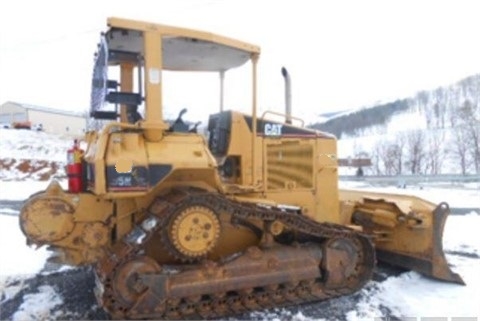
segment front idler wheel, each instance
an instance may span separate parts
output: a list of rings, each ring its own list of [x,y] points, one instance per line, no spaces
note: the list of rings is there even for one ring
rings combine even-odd
[[[148,274],[155,274],[160,272],[161,270],[160,266],[151,258],[144,256],[139,256],[124,263],[119,267],[115,274],[113,287],[119,299],[123,300],[123,303],[129,306],[133,305],[141,295],[148,288],[141,279],[141,275]]]

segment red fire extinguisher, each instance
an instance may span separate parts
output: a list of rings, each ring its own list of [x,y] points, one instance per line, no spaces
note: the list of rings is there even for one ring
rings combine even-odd
[[[82,158],[84,151],[80,149],[79,142],[75,138],[73,147],[67,151],[67,165],[68,187],[68,191],[71,193],[78,193],[83,191],[82,162]]]

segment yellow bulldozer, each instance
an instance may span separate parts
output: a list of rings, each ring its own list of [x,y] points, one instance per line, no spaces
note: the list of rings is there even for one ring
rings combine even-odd
[[[94,264],[96,279],[95,293],[99,303],[114,319],[178,319],[219,318],[255,310],[322,300],[355,292],[371,279],[377,260],[414,270],[434,278],[462,284],[463,280],[449,269],[442,248],[443,227],[450,210],[445,202],[437,205],[415,197],[368,193],[338,189],[336,138],[329,134],[307,128],[291,115],[288,71],[282,70],[286,83],[287,110],[285,114],[272,111],[257,115],[257,68],[261,48],[251,44],[207,32],[119,18],[109,18],[107,31],[102,33],[95,58],[92,83],[91,116],[105,124],[101,130],[87,132],[84,139],[86,148],[82,152],[78,141],[68,153],[69,188],[65,191],[54,179],[46,190],[36,193],[26,200],[20,214],[20,226],[29,244],[51,246],[54,261],[74,265]],[[220,111],[209,116],[207,134],[197,133],[197,127],[183,120],[184,109],[175,121],[168,121],[163,118],[162,88],[164,71],[218,72],[220,81]],[[225,72],[243,65],[251,66],[251,79],[244,90],[251,95],[251,115],[224,109],[223,102]],[[115,80],[108,76],[113,68],[118,75]]]

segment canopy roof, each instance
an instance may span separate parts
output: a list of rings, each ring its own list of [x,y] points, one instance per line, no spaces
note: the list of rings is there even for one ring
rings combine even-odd
[[[157,33],[162,40],[163,69],[168,70],[201,71],[223,71],[240,66],[249,60],[252,56],[260,54],[260,47],[237,40],[206,32],[190,29],[174,27],[170,26],[116,18],[109,18],[108,21],[110,28],[107,33],[108,50],[118,50],[143,54],[144,49],[143,44],[143,31],[153,31]]]

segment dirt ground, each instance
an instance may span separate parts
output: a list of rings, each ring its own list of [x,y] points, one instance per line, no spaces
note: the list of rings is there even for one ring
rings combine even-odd
[[[51,176],[63,175],[64,173],[63,168],[64,164],[59,162],[40,160],[20,159],[4,158],[0,158],[0,173],[8,174],[12,172],[19,172],[22,179],[35,178],[36,180],[45,181],[50,180]],[[2,175],[0,175],[0,179],[8,179]],[[18,180],[17,176],[15,179]]]

